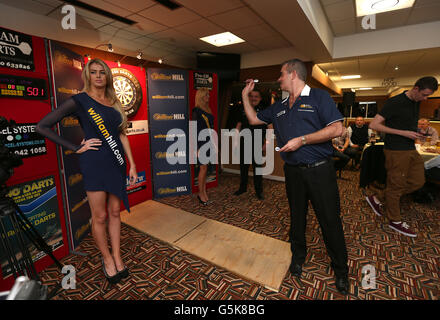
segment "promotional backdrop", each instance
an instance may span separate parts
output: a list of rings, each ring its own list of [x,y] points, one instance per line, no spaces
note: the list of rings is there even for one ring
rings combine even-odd
[[[151,152],[153,175],[154,197],[159,198],[170,196],[177,196],[190,193],[190,172],[188,146],[188,96],[187,92],[188,76],[188,72],[184,70],[148,69],[148,91],[151,146]],[[167,151],[170,146],[178,142],[178,138],[183,144],[183,149],[173,151],[170,155]],[[183,164],[179,163],[171,164],[167,161],[167,157],[177,161],[182,160]],[[168,134],[171,129],[177,130],[172,134]]]
[[[49,86],[46,58],[45,42],[42,38],[24,35],[10,30],[0,29],[4,39],[0,56],[0,115],[9,120],[13,119],[18,123],[17,128],[10,127],[3,129],[0,133],[0,137],[5,142],[5,146],[22,157],[23,165],[14,169],[14,174],[5,182],[11,191],[15,189],[15,193],[8,193],[24,210],[34,227],[38,227],[44,240],[53,245],[55,258],[61,259],[68,254],[67,237],[61,193],[61,188],[56,149],[55,145],[37,134],[34,127],[45,115],[51,111],[51,106],[48,92]],[[42,257],[42,253],[33,252],[37,273],[53,263],[52,259],[47,256]],[[3,265],[0,275],[0,291],[10,288],[14,281],[12,276],[6,277],[3,273]],[[37,208],[27,202],[31,199],[42,205]],[[11,232],[7,232],[7,238],[14,243],[14,236]]]

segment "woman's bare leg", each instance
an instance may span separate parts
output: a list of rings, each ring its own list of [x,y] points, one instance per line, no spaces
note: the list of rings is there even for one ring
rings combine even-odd
[[[208,201],[208,197],[206,191],[206,185],[207,169],[207,165],[200,165],[199,168],[198,181],[199,193],[199,197],[200,197],[202,201]]]
[[[109,251],[107,238],[106,223],[106,215],[107,217],[106,206],[107,194],[103,191],[86,191],[92,215],[92,232],[95,242],[103,257],[104,262],[106,271],[109,276],[113,276],[117,273],[114,261],[112,256]]]
[[[120,232],[121,228],[120,209],[120,199],[116,196],[112,194],[108,194],[108,205],[109,221],[108,225],[110,240],[112,248],[112,253],[115,264],[118,271],[122,271],[125,267],[121,257],[120,250]]]

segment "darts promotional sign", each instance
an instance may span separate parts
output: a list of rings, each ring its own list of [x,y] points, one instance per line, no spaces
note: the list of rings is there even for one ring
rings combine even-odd
[[[24,158],[32,157],[42,155],[47,153],[47,149],[44,137],[39,134],[35,132],[36,123],[21,123],[16,125],[13,127],[8,127],[0,131],[0,138],[2,135],[5,139],[3,140],[6,141],[5,146],[12,152]]]
[[[12,198],[37,232],[50,247],[55,250],[63,245],[63,237],[60,223],[58,205],[57,194],[54,175],[41,178],[12,186],[9,189],[8,197]],[[12,245],[17,258],[22,254],[18,252],[18,245],[14,229],[10,221],[6,220],[5,226],[7,238]],[[35,246],[30,243],[29,238],[23,237],[29,247],[29,251],[34,262],[45,256],[45,253],[38,250]],[[0,264],[4,279],[9,275],[11,271],[7,262],[7,257],[0,257]]]
[[[32,37],[18,32],[6,29],[0,27],[0,67],[8,68],[31,71],[34,71],[34,60],[32,42]]]

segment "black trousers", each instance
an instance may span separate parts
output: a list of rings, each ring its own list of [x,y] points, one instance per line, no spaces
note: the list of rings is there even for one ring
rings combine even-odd
[[[289,203],[291,220],[290,239],[292,254],[292,260],[298,264],[303,264],[307,254],[306,239],[305,235],[307,218],[308,204],[310,200],[321,228],[326,248],[331,260],[331,265],[336,275],[341,277],[348,275],[348,259],[341,218],[340,217],[340,202],[335,170],[331,161],[313,168],[302,168],[285,164],[284,166],[286,190]]]
[[[250,164],[245,164],[244,157],[244,145],[243,141],[241,141],[240,146],[240,190],[247,190],[248,179],[249,173],[249,168]],[[252,151],[252,159],[253,177],[255,192],[261,194],[263,190],[262,181],[263,180],[262,175],[256,175],[256,167],[262,167],[263,165],[256,164],[255,159],[253,152],[253,148]]]

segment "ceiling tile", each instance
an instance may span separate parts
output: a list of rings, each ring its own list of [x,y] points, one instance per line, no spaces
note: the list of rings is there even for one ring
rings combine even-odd
[[[221,47],[221,52],[226,53],[232,53],[241,54],[253,52],[260,50],[255,46],[249,43],[240,43],[238,44],[237,44]],[[219,49],[214,50],[217,51],[219,51]]]
[[[341,76],[346,75],[360,74],[359,73],[359,62],[356,58],[356,60],[338,61],[332,63],[333,66],[338,72]]]
[[[390,57],[387,64],[394,68],[397,65],[410,65],[415,63],[419,61],[424,54],[423,50],[420,52],[411,52],[407,53],[391,54]]]
[[[5,4],[5,5],[21,9],[23,10],[30,11],[37,14],[45,15],[52,11],[53,7],[46,4],[37,2],[30,0],[11,1],[9,0],[0,0],[0,4]]]
[[[387,12],[379,14],[376,15],[376,26],[377,30],[381,30],[383,29],[399,27],[405,25],[412,9],[401,9],[403,10],[398,10],[391,12]]]
[[[60,6],[64,4],[58,0],[35,0],[33,1],[41,3],[47,5],[48,5],[54,8]]]
[[[99,32],[102,32],[112,36],[115,36],[117,33],[119,29],[110,25],[105,25],[99,28],[98,29]]]
[[[134,14],[127,17],[128,18],[138,23],[132,26],[132,28],[144,33],[144,34],[148,34],[157,32],[165,30],[170,28],[166,26],[155,22],[151,20],[136,14]]]
[[[137,33],[134,33],[124,29],[119,29],[116,34],[117,37],[126,39],[131,40],[137,39],[138,38],[142,36]]]
[[[124,0],[122,4],[122,0],[103,0],[106,2],[114,5],[119,7],[123,5],[123,8],[132,12],[138,12],[153,6],[157,4],[157,2],[150,0]]]
[[[175,10],[171,10],[161,5],[157,5],[148,9],[140,11],[138,14],[144,17],[170,27],[172,27],[198,20],[202,17],[185,8],[180,8]]]
[[[206,17],[217,14],[244,6],[240,0],[223,0],[219,1],[207,0],[177,0],[178,3],[202,16]]]
[[[173,28],[175,29],[182,32],[195,38],[199,38],[215,34],[221,33],[226,31],[226,30],[220,27],[205,19],[201,19],[187,24],[181,25],[177,27]]]
[[[364,59],[359,59],[359,70],[362,76],[370,73],[373,72],[379,72],[384,69],[387,64],[388,58],[387,56],[383,56],[381,57],[370,58]]]
[[[436,5],[440,4],[439,3],[439,1],[437,0],[417,0],[414,5],[415,8],[420,7]]]
[[[440,1],[437,0],[435,4],[427,6],[419,7],[413,9],[410,16],[409,15],[408,24],[414,24],[423,23],[440,20]]]
[[[251,26],[235,30],[234,29],[234,34],[243,39],[247,41],[258,40],[259,40],[271,37],[278,37],[281,35],[280,34],[264,23],[265,24],[255,25]]]
[[[86,3],[90,5],[114,14],[124,17],[131,14],[133,13],[127,10],[123,7],[119,5],[114,5],[109,3],[102,0],[87,0]]]
[[[203,50],[207,48],[214,47],[198,39],[189,36],[173,29],[169,29],[164,31],[153,34],[148,36],[154,39],[158,39],[173,46],[187,48],[191,48],[197,50],[197,48],[201,48]]]
[[[226,13],[216,15],[209,17],[209,21],[210,20],[228,30],[228,31],[232,31],[240,29],[251,26],[258,25],[265,22],[260,18],[252,11],[246,7],[243,7]]]
[[[324,10],[330,22],[335,21],[344,20],[355,17],[355,8],[353,4],[355,2],[351,0],[344,0],[346,1],[342,1],[331,4],[324,7]]]
[[[352,18],[349,19],[337,21],[331,23],[331,27],[334,33],[335,37],[347,35],[352,34],[356,32],[356,19]]]
[[[90,18],[96,21],[102,22],[107,24],[113,22],[114,20],[110,18],[100,15],[84,9],[76,7],[76,13],[82,16]]]
[[[344,1],[346,0],[320,0],[321,4],[322,7],[333,4],[335,4],[335,3]]]
[[[273,37],[251,41],[251,43],[259,49],[262,50],[269,50],[286,47],[290,47],[291,45],[290,43],[281,36],[273,36]]]

